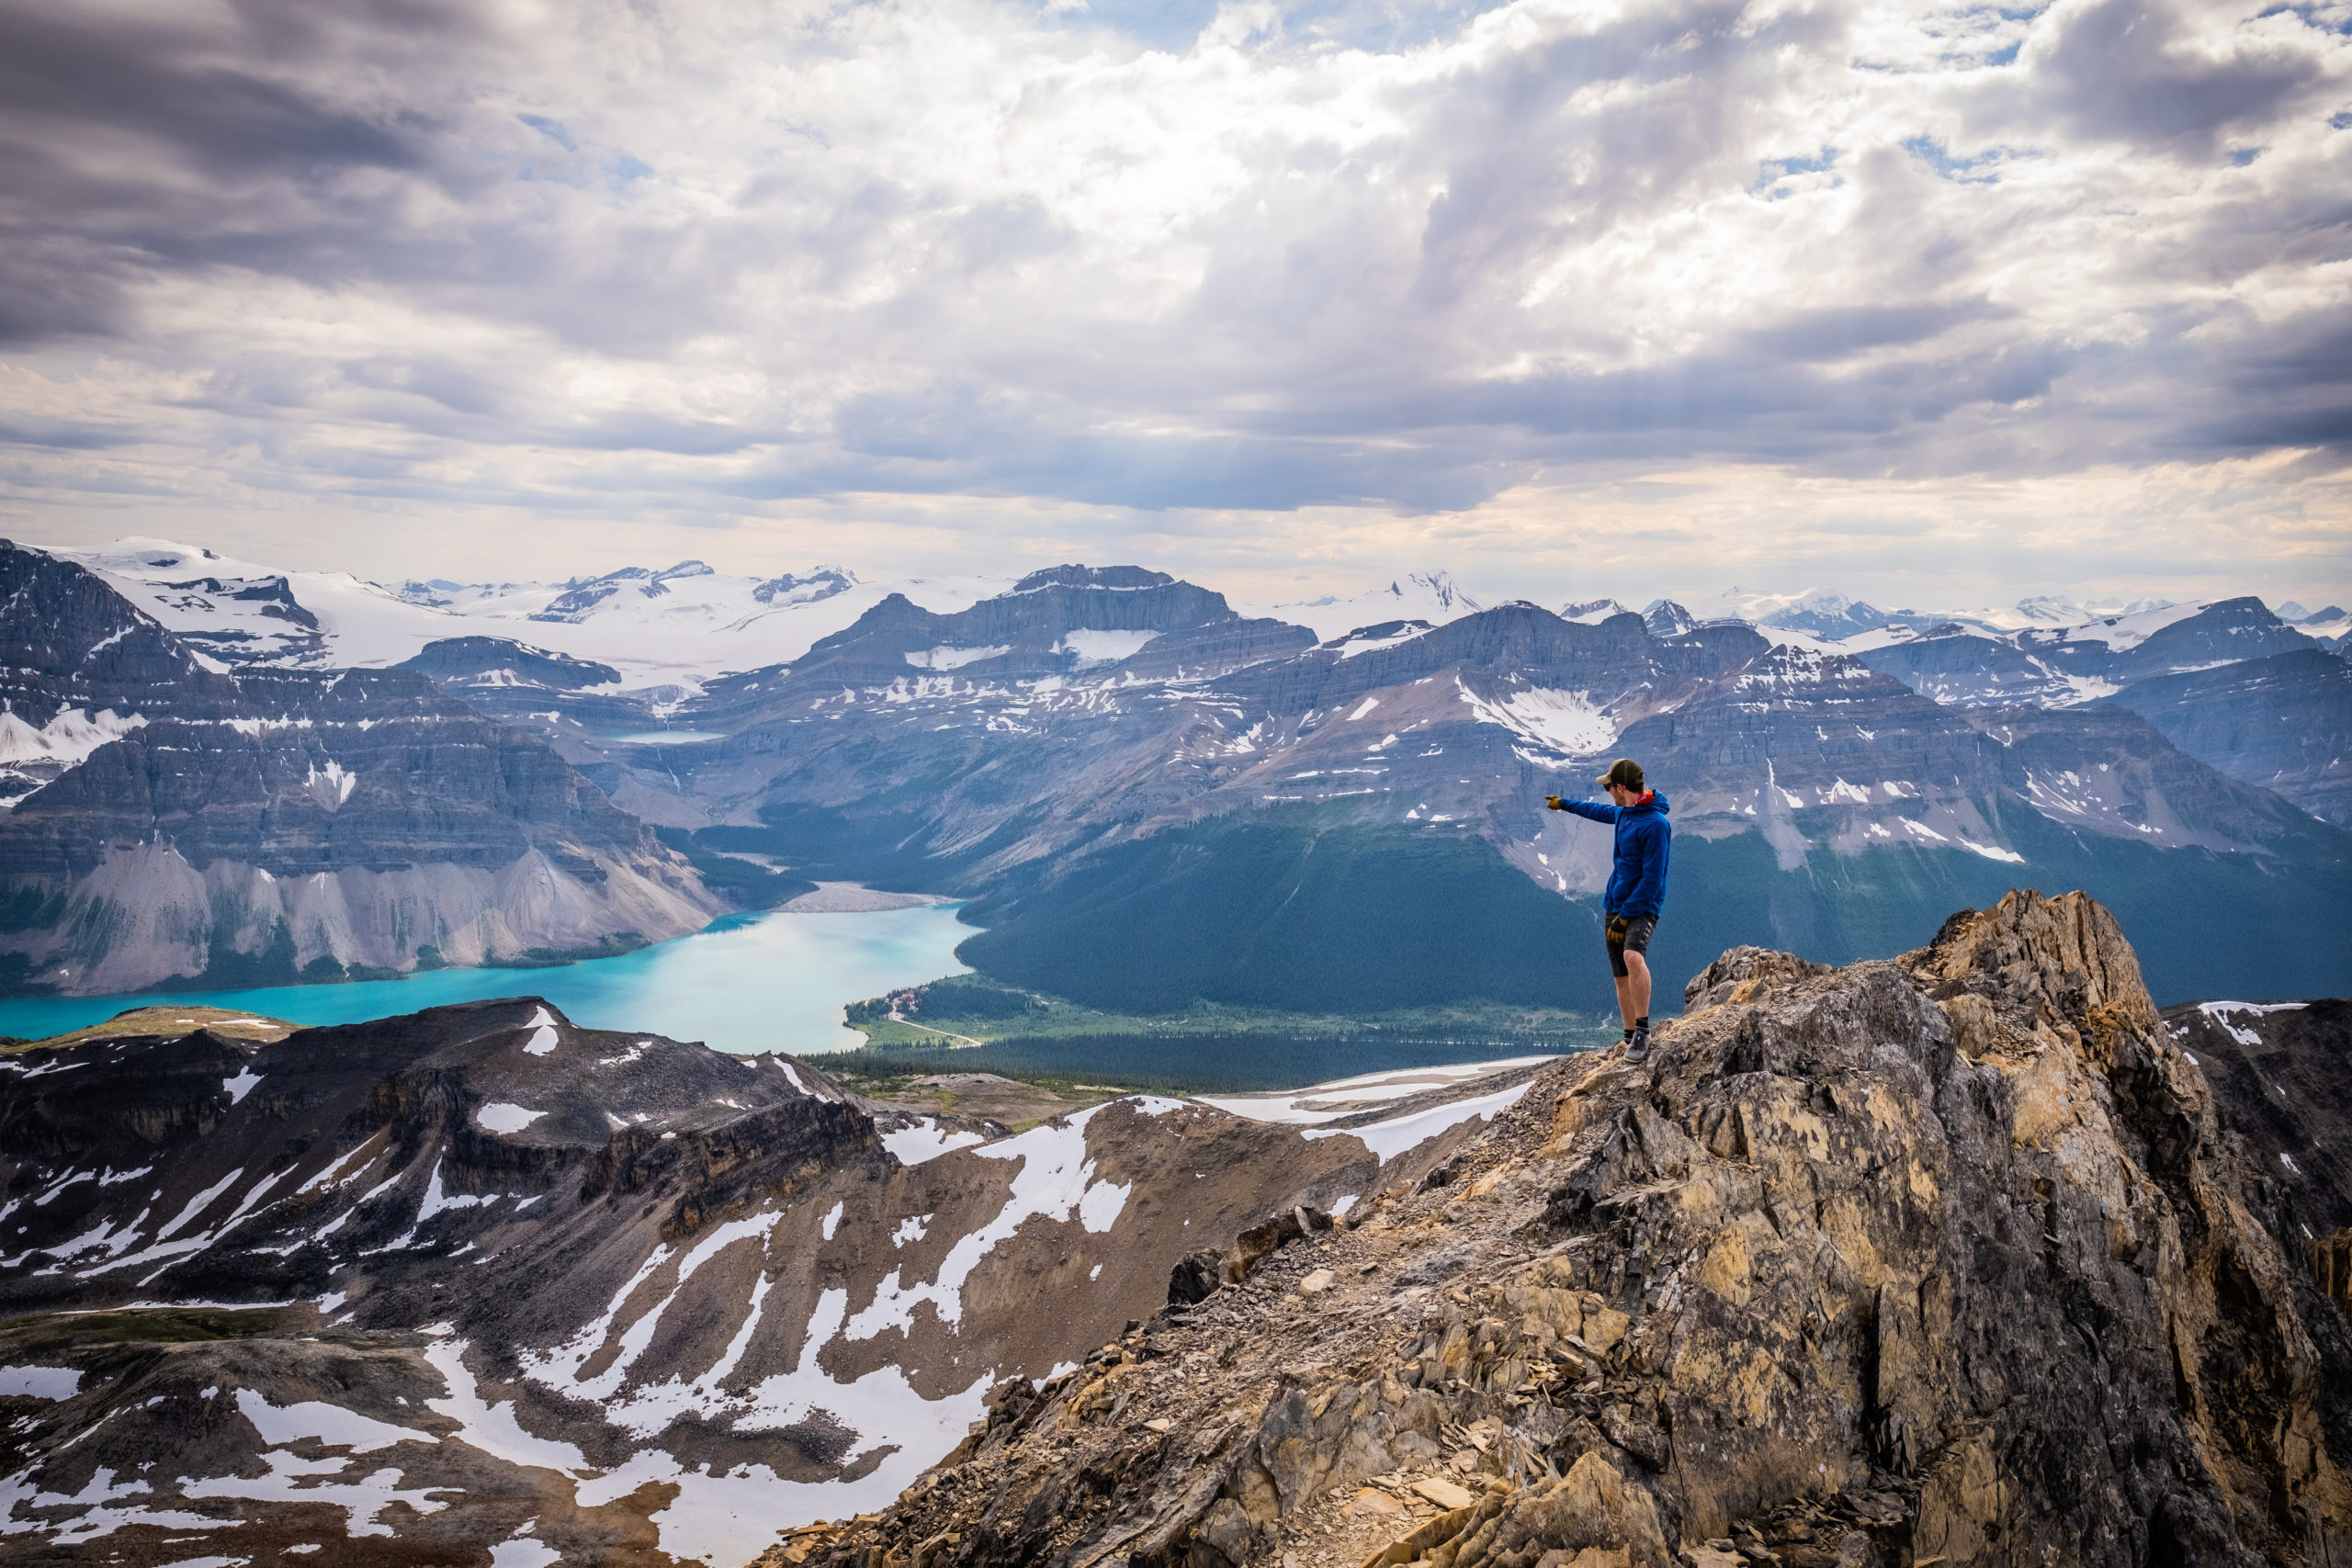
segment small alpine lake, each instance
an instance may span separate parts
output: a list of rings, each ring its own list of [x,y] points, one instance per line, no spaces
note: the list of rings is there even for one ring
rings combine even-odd
[[[439,969],[399,979],[218,991],[195,990],[0,1001],[0,1034],[37,1039],[98,1023],[128,1009],[178,1003],[242,1010],[311,1026],[356,1022],[455,1003],[525,995],[542,997],[583,1028],[650,1032],[743,1055],[775,1049],[797,1054],[853,1048],[865,1040],[841,1021],[847,1003],[966,970],[953,951],[976,930],[956,920],[956,904],[843,912],[768,912],[725,917],[699,932],[617,956],[543,968]]]

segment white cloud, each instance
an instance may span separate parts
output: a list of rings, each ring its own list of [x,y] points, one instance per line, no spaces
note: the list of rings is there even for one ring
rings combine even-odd
[[[2016,581],[2073,562],[2082,535],[2043,539],[2036,498],[2126,497],[2146,571],[2177,581],[2216,569],[2346,576],[2352,175],[2352,7],[2062,0],[2032,16],[1936,5],[1522,0],[1488,7],[1022,6],[971,0],[450,8],[248,2],[179,17],[130,7],[59,15],[6,0],[0,18],[0,160],[15,190],[0,222],[0,515],[28,537],[195,532],[255,554],[326,551],[364,570],[434,538],[476,558],[538,559],[552,518],[590,549],[726,525],[753,556],[1094,554],[1253,573],[1443,558],[1566,576],[1593,570],[1597,516],[1639,516],[1652,565],[1713,571],[1725,547],[1872,573],[1888,536],[1932,547],[1886,570],[2007,571],[1968,539],[2022,534]],[[2188,502],[2222,496],[2218,536]]]

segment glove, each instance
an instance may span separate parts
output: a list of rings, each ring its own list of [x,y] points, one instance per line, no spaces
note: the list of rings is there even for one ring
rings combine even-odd
[[[1556,795],[1552,795],[1545,797],[1545,804],[1548,809],[1556,810],[1564,809],[1560,796]]]
[[[1623,915],[1610,917],[1606,926],[1608,940],[1612,942],[1623,943],[1628,934],[1630,923],[1628,918]]]

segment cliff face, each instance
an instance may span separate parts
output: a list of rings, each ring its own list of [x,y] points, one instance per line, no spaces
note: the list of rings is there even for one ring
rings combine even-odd
[[[880,1517],[793,1540],[765,1561],[842,1565],[1418,1563],[1463,1568],[1791,1564],[2334,1562],[2352,1549],[2352,1335],[2288,1247],[2281,1191],[2222,1122],[2208,1081],[2160,1021],[2114,920],[2087,898],[2014,893],[1988,910],[1955,916],[1926,950],[1834,971],[1758,949],[1733,950],[1698,977],[1648,1066],[1567,1059],[1450,1164],[1442,1183],[1382,1192],[1344,1233],[1287,1247],[1242,1284],[1167,1313],[1073,1374],[997,1392],[988,1424]]]
[[[2293,1219],[2290,1243],[2307,1246],[2320,1287],[2352,1314],[2352,1138],[2347,1138],[2346,1108],[2352,1105],[2352,1001],[2336,998],[2302,1002],[2260,1003],[2227,1000],[2189,1003],[2165,1010],[2165,1020],[2172,1037],[2205,1073],[2221,1105],[2260,1169],[2289,1195]]]
[[[0,638],[8,668],[0,678],[0,788],[13,807],[0,820],[0,981],[74,994],[134,989],[177,978],[249,984],[624,947],[695,931],[725,908],[685,864],[536,737],[492,723],[411,671],[217,671],[80,567],[0,543]]]

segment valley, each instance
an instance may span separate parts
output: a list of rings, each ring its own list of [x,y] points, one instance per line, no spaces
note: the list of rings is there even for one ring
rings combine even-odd
[[[1613,998],[1593,959],[1607,837],[1540,807],[1617,752],[1646,758],[1679,826],[1675,898],[1654,953],[1668,976],[1692,974],[1729,944],[1763,940],[1835,963],[1899,952],[2015,884],[2087,889],[2126,920],[2165,1003],[2219,993],[2286,998],[2352,990],[2352,951],[2302,936],[2352,921],[2352,838],[2333,804],[2352,719],[2340,611],[2282,617],[2256,599],[2086,607],[2047,594],[2006,611],[1883,611],[1831,595],[1732,595],[1651,604],[1491,603],[1431,572],[1351,599],[1253,607],[1142,567],[1058,567],[1014,580],[865,581],[845,567],[745,579],[692,561],[546,584],[365,583],[136,538],[86,552],[15,552],[25,671],[47,672],[15,695],[17,804],[0,821],[0,985],[35,1010],[69,996],[272,992],[293,982],[430,982],[427,992],[253,1002],[316,1022],[513,989],[478,968],[573,963],[578,977],[548,983],[600,1021],[605,976],[664,972],[673,946],[741,947],[741,982],[680,970],[692,1007],[650,1021],[743,1048],[856,1045],[831,1009],[960,972],[1020,1010],[862,1021],[857,1031],[886,1054],[979,1048],[995,1068],[1083,1079],[1088,1055],[1166,1088],[1204,1084],[1220,1058],[1322,1077],[1378,1041],[1520,1049],[1606,1039]],[[760,983],[749,916],[827,895],[819,883],[959,904],[964,929],[914,972],[837,986],[783,1037],[726,998]],[[248,745],[283,755],[232,799]],[[435,788],[467,796],[463,830]]]

